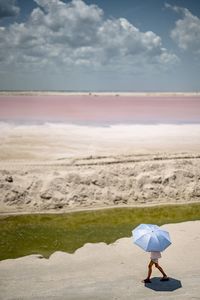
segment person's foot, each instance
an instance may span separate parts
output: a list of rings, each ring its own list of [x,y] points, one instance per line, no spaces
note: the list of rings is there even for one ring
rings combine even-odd
[[[169,281],[169,277],[165,276],[162,276],[164,277],[159,280],[161,281]]]
[[[143,280],[142,279],[142,283],[151,283],[151,280],[147,278]]]

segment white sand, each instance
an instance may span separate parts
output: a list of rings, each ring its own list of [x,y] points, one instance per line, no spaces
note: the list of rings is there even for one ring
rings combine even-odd
[[[19,159],[30,160],[48,160],[92,155],[131,154],[137,153],[142,154],[161,152],[200,152],[200,124],[176,125],[169,125],[165,124],[155,125],[114,125],[105,127],[95,126],[82,126],[66,124],[57,124],[47,123],[43,125],[17,125],[5,123],[0,123],[0,137],[1,141],[0,148],[0,160],[15,160]]]
[[[39,256],[35,255],[14,259],[7,260],[0,262],[0,282],[1,294],[0,299],[5,300],[17,299],[24,300],[48,299],[52,300],[63,299],[70,300],[89,299],[114,300],[118,299],[122,300],[137,299],[185,299],[189,300],[194,299],[199,299],[200,291],[200,261],[199,257],[200,249],[200,221],[164,225],[163,228],[169,231],[173,243],[163,254],[160,263],[171,278],[169,282],[161,282],[156,278],[160,276],[160,273],[154,269],[152,274],[153,280],[152,284],[146,287],[141,283],[141,279],[145,279],[149,255],[133,244],[131,238],[123,238],[110,245],[102,243],[96,244],[87,244],[73,254],[69,254],[61,252],[56,252],[48,259],[39,259]],[[155,291],[155,289],[160,289],[160,291]]]
[[[50,210],[64,212],[76,209],[95,208],[120,205],[134,205],[193,202],[199,201],[200,193],[199,183],[200,175],[200,125],[118,125],[107,127],[99,127],[57,124],[34,125],[30,126],[0,123],[0,184],[1,188],[0,207],[0,213],[13,212],[38,212]]]

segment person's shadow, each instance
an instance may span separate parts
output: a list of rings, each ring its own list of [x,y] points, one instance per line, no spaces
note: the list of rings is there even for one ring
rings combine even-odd
[[[158,291],[173,291],[182,287],[181,281],[177,279],[171,278],[170,276],[169,281],[160,281],[160,278],[156,277],[152,277],[154,278],[151,278],[151,283],[145,283],[145,287],[146,287],[153,290]]]

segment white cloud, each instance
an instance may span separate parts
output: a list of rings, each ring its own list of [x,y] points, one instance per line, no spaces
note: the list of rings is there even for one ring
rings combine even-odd
[[[15,23],[6,28],[0,30],[0,59],[2,58],[2,67],[11,68],[32,70],[52,67],[56,68],[64,68],[68,69],[77,67],[98,68],[122,68],[122,70],[131,70],[138,67],[142,68],[149,65],[158,67],[165,66],[176,63],[178,59],[175,54],[171,54],[167,49],[163,48],[161,38],[152,31],[142,32],[127,20],[123,18],[115,19],[105,19],[102,9],[95,5],[88,5],[81,0],[73,0],[67,4],[59,0],[34,0],[39,6],[33,10],[26,23]]]
[[[181,49],[186,50],[191,50],[192,52],[200,54],[200,18],[199,18],[191,13],[187,8],[178,7],[176,6],[172,6],[168,4],[165,4],[166,7],[171,9],[178,13],[182,14],[182,18],[176,21],[175,27],[171,32],[171,37],[177,44]]]
[[[10,17],[18,15],[20,10],[18,6],[16,6],[16,1],[14,0],[0,0],[0,18],[9,17]]]

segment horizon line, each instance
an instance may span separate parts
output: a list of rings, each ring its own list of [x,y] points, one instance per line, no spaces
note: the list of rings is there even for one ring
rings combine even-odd
[[[86,91],[60,90],[0,90],[0,96],[19,95],[59,95],[72,95],[95,96],[102,96],[106,95],[111,96],[161,96],[159,95],[166,96],[200,96],[200,91],[192,92],[182,92],[178,91],[174,92],[148,91],[142,91],[138,92],[132,91]]]

